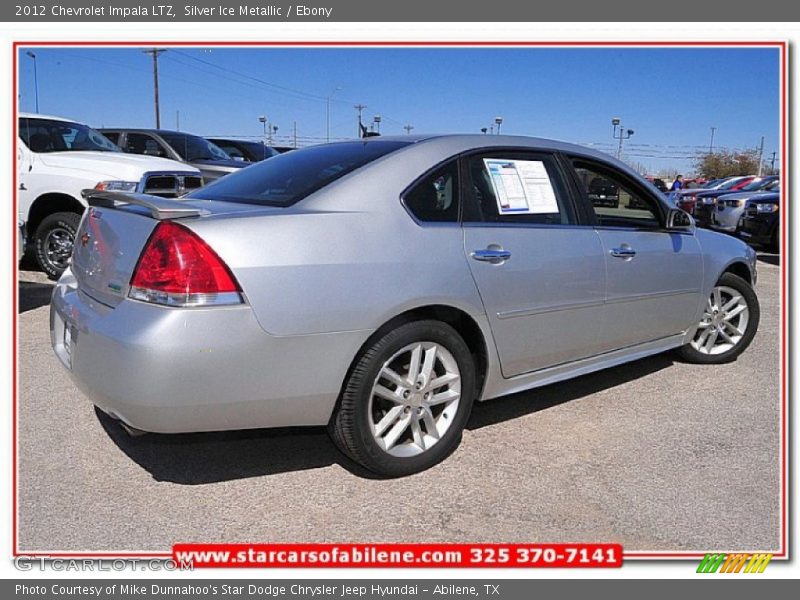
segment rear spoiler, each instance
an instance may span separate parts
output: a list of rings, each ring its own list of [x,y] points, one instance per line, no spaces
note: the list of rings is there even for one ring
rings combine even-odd
[[[201,216],[209,213],[208,211],[188,206],[177,200],[163,198],[146,194],[105,191],[100,191],[86,188],[82,193],[83,198],[87,201],[88,205],[94,207],[115,208],[119,205],[132,204],[148,209],[152,217],[158,220],[173,219],[196,216]]]

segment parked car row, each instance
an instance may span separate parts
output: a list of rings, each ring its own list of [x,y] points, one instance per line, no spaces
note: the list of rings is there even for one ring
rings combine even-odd
[[[750,176],[733,177],[711,181],[701,188],[672,193],[670,197],[677,207],[693,215],[697,226],[742,236],[750,242],[768,246],[776,250],[778,247],[780,180],[778,176]]]
[[[87,205],[83,197],[84,190],[135,192],[168,198],[179,197],[252,163],[277,155],[279,151],[260,143],[234,140],[216,140],[235,152],[234,158],[212,141],[183,132],[145,129],[105,128],[97,130],[84,124],[60,117],[22,113],[19,118],[17,153],[18,218],[23,236],[20,249],[27,248],[42,270],[51,278],[57,279],[65,269],[71,255],[79,220]]]

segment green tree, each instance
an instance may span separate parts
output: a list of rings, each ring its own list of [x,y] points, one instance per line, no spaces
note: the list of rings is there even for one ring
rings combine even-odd
[[[706,153],[699,155],[695,162],[695,171],[706,178],[715,179],[733,176],[753,174],[758,173],[759,161],[758,152],[754,150],[736,151],[721,150],[710,153]]]

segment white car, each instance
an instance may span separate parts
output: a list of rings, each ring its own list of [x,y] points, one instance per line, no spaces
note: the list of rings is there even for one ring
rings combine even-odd
[[[86,125],[59,117],[22,113],[19,117],[17,153],[18,185],[18,219],[25,223],[24,233],[42,270],[51,278],[57,279],[65,269],[72,253],[73,243],[81,216],[86,206],[82,193],[85,189],[137,192],[174,198],[203,185],[200,170],[175,161],[154,157],[126,154],[100,133]]]

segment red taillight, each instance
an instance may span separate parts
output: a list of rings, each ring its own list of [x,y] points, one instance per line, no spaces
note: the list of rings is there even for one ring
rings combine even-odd
[[[132,276],[130,296],[139,300],[175,306],[190,306],[216,304],[237,304],[242,302],[240,288],[227,267],[216,253],[199,237],[187,228],[170,221],[163,221],[158,224],[144,248]]]

